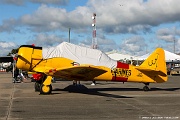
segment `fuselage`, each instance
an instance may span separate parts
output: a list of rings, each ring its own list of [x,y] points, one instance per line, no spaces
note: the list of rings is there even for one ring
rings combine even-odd
[[[21,46],[18,53],[17,67],[20,69],[32,72],[41,72],[43,73],[50,69],[63,68],[71,67],[73,62],[77,62],[66,58],[56,57],[55,58],[43,59],[42,54],[42,49],[41,47],[37,47],[25,45],[23,46]],[[138,67],[124,63],[117,61],[117,66],[113,67],[115,68],[110,68],[103,66],[97,66],[101,69],[108,71],[94,78],[94,80],[101,81],[108,81],[127,82],[141,82],[145,83],[160,82],[164,82],[163,80],[158,78],[153,75],[153,73],[149,72],[144,73],[136,69]],[[55,74],[55,77],[64,77],[60,75],[62,74]],[[49,73],[45,73],[53,76],[53,73]],[[69,77],[67,78],[72,78],[70,77]],[[72,79],[73,81],[73,76]]]

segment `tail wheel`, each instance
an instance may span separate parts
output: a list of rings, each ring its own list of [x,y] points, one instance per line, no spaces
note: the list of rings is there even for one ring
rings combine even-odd
[[[143,89],[145,91],[149,91],[151,89],[147,86],[144,86]]]
[[[43,85],[43,83],[40,87],[40,94],[51,94],[52,90],[52,85],[51,84],[49,85]]]
[[[145,85],[143,88],[144,91],[149,91],[150,90],[149,85],[151,83],[144,83]]]

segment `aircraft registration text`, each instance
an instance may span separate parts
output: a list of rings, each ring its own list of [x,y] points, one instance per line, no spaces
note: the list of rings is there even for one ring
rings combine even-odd
[[[131,76],[131,70],[127,69],[118,68],[114,68],[112,71],[112,76],[119,77],[124,77],[129,78],[127,77]]]

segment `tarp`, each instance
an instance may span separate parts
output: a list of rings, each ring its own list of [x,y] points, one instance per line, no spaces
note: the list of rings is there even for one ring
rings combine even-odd
[[[180,61],[180,55],[175,54],[168,51],[164,50],[165,54],[165,58],[166,62],[172,62],[172,60],[175,61]],[[150,54],[149,53],[144,55],[140,57],[139,56],[139,60],[145,60]]]
[[[117,66],[117,61],[114,60],[107,56],[106,54],[99,50],[80,46],[65,42],[62,43],[55,47],[45,48],[42,49],[43,53],[43,58],[45,59],[57,57],[62,57],[70,59],[74,61],[74,62],[78,62],[80,64],[89,64],[97,66],[105,66],[109,68],[112,68]]]

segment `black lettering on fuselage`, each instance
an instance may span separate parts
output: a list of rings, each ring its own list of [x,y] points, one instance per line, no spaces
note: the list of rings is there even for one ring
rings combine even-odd
[[[112,76],[119,77],[124,77],[129,78],[127,77],[131,76],[131,70],[127,69],[119,68],[115,68],[110,72],[112,72]]]

